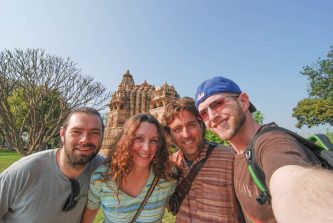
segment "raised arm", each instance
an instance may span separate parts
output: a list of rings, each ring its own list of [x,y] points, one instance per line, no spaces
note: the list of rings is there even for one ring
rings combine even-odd
[[[330,171],[311,167],[304,167],[293,165],[288,165],[279,168],[274,172],[270,180],[270,190],[272,197],[272,208],[277,221],[281,223],[300,222],[304,223],[333,222],[333,214],[332,210],[333,204],[333,173]]]
[[[86,207],[83,213],[83,214],[82,218],[81,223],[93,223],[93,221],[95,218],[99,210],[100,209],[90,209]]]

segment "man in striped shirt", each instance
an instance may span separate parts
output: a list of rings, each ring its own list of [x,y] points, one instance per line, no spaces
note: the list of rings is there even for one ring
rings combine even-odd
[[[233,181],[233,159],[234,153],[231,148],[220,145],[215,147],[202,167],[193,182],[190,191],[182,202],[176,217],[176,222],[208,222],[212,223],[219,222],[244,222],[243,216],[240,210],[234,190]],[[166,128],[166,133],[179,150],[171,156],[171,160],[173,161],[181,168],[182,172],[179,182],[188,175],[192,167],[201,160],[205,158],[209,143],[204,139],[205,125],[200,118],[193,99],[186,97],[185,98],[175,99],[168,104],[164,113],[162,121]]]

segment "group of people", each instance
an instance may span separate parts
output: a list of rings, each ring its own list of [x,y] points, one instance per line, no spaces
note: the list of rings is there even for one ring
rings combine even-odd
[[[20,159],[0,174],[0,223],[30,222],[35,223],[66,223],[93,222],[100,207],[103,211],[105,222],[162,222],[166,206],[176,214],[176,222],[320,222],[333,222],[333,213],[330,208],[333,202],[333,173],[319,167],[319,163],[315,156],[304,152],[303,145],[287,134],[279,132],[268,132],[259,136],[254,147],[255,156],[259,166],[263,171],[270,194],[270,201],[260,205],[256,200],[259,190],[248,170],[245,152],[256,134],[267,126],[256,123],[252,114],[256,109],[245,92],[233,81],[224,77],[218,76],[203,82],[197,89],[194,99],[187,97],[174,99],[166,106],[161,123],[148,113],[137,114],[127,119],[122,133],[111,148],[108,158],[98,155],[102,144],[104,127],[102,119],[98,111],[87,107],[72,109],[60,130],[62,148],[40,152]],[[204,137],[206,128],[214,132],[223,140],[229,142],[230,146],[221,145],[210,142]],[[179,150],[171,155],[168,148],[172,144]]]

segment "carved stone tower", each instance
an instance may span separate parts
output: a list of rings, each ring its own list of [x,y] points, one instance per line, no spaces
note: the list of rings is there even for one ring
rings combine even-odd
[[[156,87],[147,83],[147,81],[139,85],[135,85],[133,78],[129,71],[127,70],[121,82],[118,87],[118,90],[112,94],[111,102],[108,104],[110,111],[108,114],[108,121],[105,129],[102,149],[101,153],[106,154],[116,136],[121,132],[125,122],[132,115],[143,112],[148,112],[161,121],[165,106],[171,100],[180,97],[172,85],[168,85],[166,82],[160,87]]]

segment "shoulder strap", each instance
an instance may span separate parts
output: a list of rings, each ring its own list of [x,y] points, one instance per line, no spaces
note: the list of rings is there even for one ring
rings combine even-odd
[[[188,175],[188,176],[183,179],[178,185],[175,190],[176,196],[178,198],[179,206],[180,207],[182,202],[188,193],[191,187],[193,182],[199,171],[206,161],[215,147],[220,144],[210,142],[208,148],[206,155],[206,157],[200,161],[194,166],[193,166]]]
[[[152,193],[153,193],[154,189],[156,186],[159,180],[160,179],[156,176],[155,176],[153,181],[143,201],[137,211],[131,222],[132,223],[134,223],[140,214],[142,210],[147,202]]]
[[[246,150],[245,154],[247,163],[247,167],[250,174],[255,183],[259,189],[261,193],[257,196],[256,200],[258,203],[262,205],[268,202],[270,203],[271,197],[267,187],[265,183],[265,177],[264,173],[257,163],[254,150],[256,141],[259,136],[263,134],[264,127],[268,128],[267,125],[273,126],[276,123],[270,123],[266,125],[262,125],[257,132],[250,142]]]

